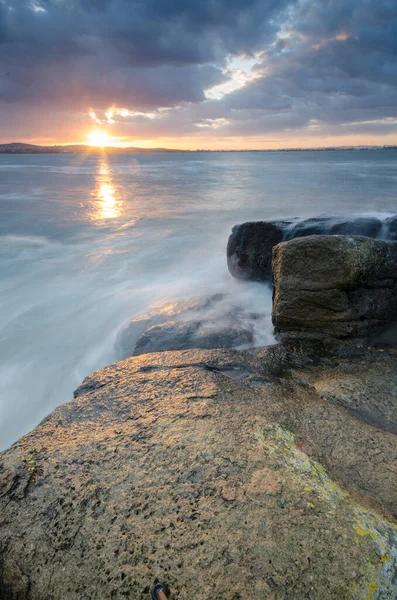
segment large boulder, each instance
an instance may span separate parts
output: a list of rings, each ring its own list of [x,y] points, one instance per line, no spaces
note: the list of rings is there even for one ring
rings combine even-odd
[[[357,236],[311,236],[281,243],[273,249],[273,279],[274,287],[273,322],[277,336],[283,340],[294,338],[367,338],[397,323],[397,243],[385,242]]]
[[[247,222],[233,227],[227,246],[227,260],[230,273],[236,278],[257,281],[271,281],[272,248],[282,241],[313,235],[360,235],[372,238],[378,238],[384,235],[386,239],[397,239],[397,219],[390,218],[390,223],[384,227],[382,221],[375,217],[364,217],[351,219],[332,217],[316,217],[305,219],[297,219],[282,221],[254,222]]]
[[[60,407],[0,457],[0,597],[5,600],[46,600],[121,599],[149,600],[151,587],[159,580],[169,585],[173,598],[180,600],[268,600],[336,600],[397,598],[397,476],[395,427],[397,372],[396,357],[377,350],[359,349],[353,344],[325,350],[276,346],[255,351],[190,351],[147,354],[112,365],[86,379],[73,400]]]

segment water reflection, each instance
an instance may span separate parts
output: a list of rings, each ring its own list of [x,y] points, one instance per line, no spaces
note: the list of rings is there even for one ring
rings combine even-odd
[[[94,199],[94,207],[93,216],[94,220],[111,219],[121,216],[123,204],[120,198],[116,187],[114,184],[111,168],[109,164],[107,156],[101,156],[96,176],[96,187],[93,193]]]

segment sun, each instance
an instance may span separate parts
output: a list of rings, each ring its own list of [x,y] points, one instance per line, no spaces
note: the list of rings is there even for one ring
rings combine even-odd
[[[109,146],[111,143],[111,139],[109,135],[105,132],[98,130],[96,130],[91,132],[88,136],[89,143],[93,146],[98,146],[102,147]]]

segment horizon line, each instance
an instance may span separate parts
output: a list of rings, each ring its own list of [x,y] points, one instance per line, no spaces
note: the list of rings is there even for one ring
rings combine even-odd
[[[122,153],[124,151],[140,151],[149,152],[154,151],[177,152],[267,152],[300,151],[331,150],[378,149],[390,149],[397,148],[397,142],[394,144],[377,144],[333,145],[304,147],[300,146],[275,148],[258,148],[218,149],[198,148],[192,149],[174,148],[170,148],[158,146],[154,147],[145,147],[132,145],[126,146],[103,146],[80,143],[41,144],[26,142],[7,142],[0,143],[0,153],[5,153],[1,149],[10,146],[24,146],[32,148],[49,150],[52,149],[69,149],[78,148],[92,152],[110,152],[114,151]]]

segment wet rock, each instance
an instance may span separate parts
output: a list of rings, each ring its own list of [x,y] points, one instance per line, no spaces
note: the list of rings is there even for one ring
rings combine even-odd
[[[192,348],[206,349],[219,348],[233,348],[244,345],[252,345],[254,341],[254,337],[252,329],[248,329],[232,324],[220,326],[216,321],[207,321],[199,322],[168,322],[151,327],[138,338],[133,354],[135,356],[151,352],[156,352],[174,350],[182,350]]]
[[[188,320],[197,319],[197,316],[202,314],[218,305],[224,300],[224,294],[215,294],[207,298],[198,298],[190,301],[170,303],[147,316],[131,320],[118,334],[116,342],[116,348],[117,358],[120,360],[133,356],[136,344],[139,337],[145,332],[156,325],[162,324],[172,320],[173,321],[180,319]]]
[[[250,222],[235,226],[229,239],[227,249],[227,258],[229,271],[235,278],[257,281],[271,281],[272,248],[282,241],[313,235],[359,235],[374,238],[380,237],[384,234],[392,239],[397,239],[397,224],[394,238],[394,225],[383,227],[382,221],[375,217],[366,217],[351,219],[345,219],[333,217],[315,217],[306,219],[296,219],[284,221]]]
[[[331,225],[329,233],[331,235],[355,235],[369,237],[374,239],[380,237],[382,230],[382,222],[377,217],[363,217],[352,220],[341,220],[335,224]],[[326,235],[328,232],[324,232]]]
[[[0,546],[0,596],[12,600],[66,600],[103,598],[147,600],[154,582],[165,581],[175,598],[264,600],[270,597],[286,600],[339,598],[365,600],[376,592],[378,598],[397,598],[397,531],[397,487],[396,438],[390,424],[396,413],[397,357],[351,344],[336,344],[328,349],[303,343],[251,351],[199,350],[141,355],[116,364],[88,377],[76,394],[77,398],[59,407],[33,431],[0,456],[0,508],[2,532]],[[13,494],[15,473],[29,483],[23,494]],[[350,391],[358,387],[356,396],[350,403]],[[375,407],[370,419],[365,411],[370,406]]]
[[[358,235],[375,238],[379,235],[382,227],[382,223],[378,218],[372,217],[365,217],[347,220],[339,219],[328,217],[317,217],[298,221],[286,229],[285,233],[284,240],[289,240],[298,237],[304,237],[314,235]]]
[[[254,281],[267,281],[271,280],[272,247],[281,242],[284,236],[285,228],[288,222],[276,222],[249,222],[233,227],[232,232],[229,238],[227,248],[227,262],[230,273],[236,278]]]
[[[273,321],[278,337],[284,340],[294,338],[366,338],[397,323],[397,244],[393,242],[384,242],[357,236],[310,236],[279,244],[273,251],[273,276],[274,288]]]
[[[389,239],[396,241],[397,241],[397,216],[395,216],[387,219],[386,220],[386,225],[388,229],[387,234]]]
[[[119,334],[116,343],[117,358],[122,359],[148,352],[153,352],[194,348],[210,349],[215,348],[233,348],[255,344],[254,328],[260,331],[264,324],[268,325],[268,315],[264,313],[260,314],[241,306],[236,306],[228,295],[217,294],[205,299],[201,299],[190,302],[181,302],[173,304],[153,313],[149,316],[131,321]]]
[[[384,328],[380,331],[370,336],[369,340],[371,344],[380,347],[393,348],[397,349],[397,324],[393,324]]]

